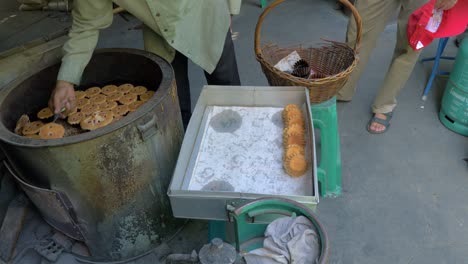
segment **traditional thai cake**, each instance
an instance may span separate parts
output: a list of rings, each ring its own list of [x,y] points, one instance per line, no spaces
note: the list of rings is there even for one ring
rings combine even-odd
[[[295,133],[302,134],[306,133],[303,127],[297,124],[292,124],[292,125],[285,128],[284,127],[283,134],[285,136]]]
[[[50,123],[43,125],[40,129],[39,133],[39,137],[42,139],[55,139],[62,138],[64,135],[65,134],[65,130],[63,126],[59,124],[55,123]]]
[[[286,161],[286,158],[291,156],[294,155],[298,154],[305,155],[305,153],[304,146],[299,145],[295,144],[290,145],[286,146],[285,150],[284,155],[283,161]]]
[[[27,115],[23,114],[19,119],[16,124],[16,126],[14,132],[19,135],[23,135],[22,130],[23,132],[23,129],[30,121],[29,117]]]
[[[48,107],[42,109],[37,113],[37,117],[40,119],[46,119],[51,117],[55,115],[54,114],[50,108]]]
[[[119,103],[123,104],[124,105],[128,105],[132,104],[132,103],[137,101],[138,98],[136,94],[128,93],[130,94],[126,94],[119,99]]]
[[[137,110],[141,105],[145,103],[146,102],[140,101],[136,101],[132,103],[129,106],[129,110],[132,111],[132,112]]]
[[[102,110],[111,110],[117,107],[118,105],[118,103],[114,101],[107,101],[104,103],[99,105],[101,111]]]
[[[100,108],[99,105],[95,104],[90,104],[92,103],[85,105],[81,110],[81,111],[84,115],[88,116],[97,111],[99,111]]]
[[[129,107],[126,105],[119,105],[113,109],[112,110],[113,114],[116,116],[122,116],[128,113],[129,111]]]
[[[85,116],[86,115],[81,112],[76,112],[76,113],[69,115],[67,119],[67,122],[72,125],[79,124],[81,121]]]
[[[124,93],[125,92],[123,92],[119,90],[119,91],[107,96],[107,100],[110,101],[118,101],[123,97]]]
[[[38,133],[40,129],[44,124],[42,121],[36,121],[28,123],[23,127],[22,134],[25,135],[29,135],[36,134]]]
[[[79,91],[75,91],[75,98],[78,100],[84,98],[85,98],[86,94],[84,91],[78,90]]]
[[[77,100],[76,106],[78,109],[82,109],[82,108],[90,103],[90,100],[86,98],[82,98]]]
[[[97,104],[99,105],[105,103],[107,99],[107,96],[103,94],[96,94],[98,95],[94,95],[90,97],[90,100],[89,98],[91,104]]]
[[[147,101],[153,97],[155,93],[154,91],[148,91],[145,93],[140,95],[139,97],[141,101]]]
[[[81,128],[87,130],[94,130],[105,126],[111,123],[113,119],[113,113],[110,111],[98,111],[83,119],[80,123]]]
[[[142,86],[138,86],[134,87],[134,88],[130,90],[130,93],[138,95],[141,95],[147,92],[148,89],[146,87]]]
[[[103,87],[101,91],[103,95],[109,95],[114,93],[118,91],[118,87],[115,85],[107,85]]]
[[[121,92],[125,94],[129,93],[133,88],[134,86],[131,84],[126,83],[128,84],[123,84],[118,87],[120,92]]]
[[[307,162],[304,155],[298,154],[294,155],[292,155],[286,158],[285,162],[284,163],[284,168],[287,174],[293,177],[298,177],[304,175],[307,170]]]
[[[101,93],[101,88],[97,87],[92,87],[90,88],[89,88],[85,90],[86,96],[87,98],[88,96],[88,98],[98,94]]]
[[[286,124],[284,124],[288,127],[291,126],[295,124],[300,125],[302,127],[304,127],[304,121],[302,115],[291,115],[290,117],[289,115],[286,121]]]
[[[287,148],[287,146],[292,145],[296,145],[305,146],[305,137],[304,133],[292,133],[288,135],[284,135],[284,148]]]

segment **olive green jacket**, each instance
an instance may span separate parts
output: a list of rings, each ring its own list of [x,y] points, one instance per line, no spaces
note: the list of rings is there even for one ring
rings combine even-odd
[[[110,26],[113,19],[113,11],[112,1],[139,19],[145,24],[144,33],[144,39],[145,49],[158,55],[170,62],[173,60],[176,50],[183,54],[205,70],[210,73],[214,70],[221,56],[226,35],[230,25],[230,14],[238,14],[241,0],[113,0],[75,0],[72,13],[73,21],[68,40],[63,47],[64,54],[60,70],[57,79],[67,81],[78,85],[84,69],[89,61],[98,41],[99,30]]]

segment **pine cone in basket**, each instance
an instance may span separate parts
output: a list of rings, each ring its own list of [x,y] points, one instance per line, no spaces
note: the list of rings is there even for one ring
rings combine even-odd
[[[293,69],[292,75],[298,77],[302,78],[306,78],[309,76],[310,72],[310,67],[306,60],[301,59],[294,64]]]

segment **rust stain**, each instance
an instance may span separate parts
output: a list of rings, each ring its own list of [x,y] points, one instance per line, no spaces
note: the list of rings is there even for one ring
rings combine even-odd
[[[84,197],[87,203],[92,206],[96,208],[101,209],[105,207],[105,204],[96,201],[103,201],[104,199],[103,195],[104,195],[103,185],[101,177],[97,176],[101,173],[96,168],[94,164],[96,156],[95,157],[96,149],[91,149],[93,150],[88,150],[90,155],[84,155],[80,162],[81,166],[80,174],[77,180],[76,188],[82,190],[82,193],[85,193]]]
[[[172,99],[174,103],[177,103],[177,90],[176,86],[175,81],[173,81],[171,87],[171,93]]]
[[[103,211],[108,215],[114,214],[120,208],[129,205],[141,193],[146,189],[151,179],[149,170],[152,166],[145,161],[146,159],[138,151],[138,147],[142,147],[141,142],[136,141],[140,139],[138,133],[132,133],[131,129],[127,129],[124,133],[120,135],[119,140],[114,140],[105,144],[101,145],[100,150],[101,155],[97,157],[99,166],[102,173],[101,183],[103,183],[103,199],[105,207]]]

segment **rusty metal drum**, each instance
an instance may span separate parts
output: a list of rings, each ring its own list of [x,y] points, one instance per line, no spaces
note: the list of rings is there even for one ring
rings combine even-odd
[[[42,68],[33,69],[5,87],[0,92],[0,145],[6,156],[5,164],[49,224],[74,239],[84,241],[91,251],[93,261],[102,261],[127,259],[151,250],[175,232],[181,223],[173,218],[167,191],[183,138],[183,129],[173,71],[169,63],[155,55],[141,50],[125,49],[103,49],[95,52],[83,75],[82,87],[98,85],[129,83],[146,86],[156,92],[150,101],[118,121],[100,129],[55,140],[39,140],[18,136],[12,131],[18,118],[25,113],[32,117],[41,108],[46,106],[60,66],[60,61],[54,61]]]

